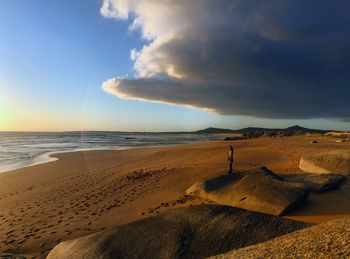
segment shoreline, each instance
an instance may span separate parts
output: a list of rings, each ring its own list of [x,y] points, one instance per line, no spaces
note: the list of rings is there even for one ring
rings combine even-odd
[[[96,148],[90,148],[88,149],[77,149],[61,151],[55,151],[45,152],[41,154],[34,157],[33,158],[31,163],[22,166],[10,165],[11,169],[5,169],[4,172],[1,168],[0,170],[0,174],[5,173],[7,173],[21,169],[35,166],[52,162],[59,160],[59,158],[54,156],[58,154],[81,152],[92,151],[103,151],[112,150],[110,151],[117,150],[125,150],[130,148],[113,149],[109,149],[101,148],[102,149]]]
[[[310,140],[316,136],[299,136],[284,138],[272,138],[264,137],[255,139],[232,141],[206,141],[162,147],[140,147],[123,150],[95,150],[59,153],[54,155],[58,160],[19,169],[0,174],[0,251],[13,251],[39,257],[46,254],[59,242],[95,233],[103,229],[110,229],[116,226],[154,215],[169,209],[209,202],[199,198],[189,199],[185,194],[185,190],[196,182],[227,173],[227,146],[233,144],[235,148],[235,171],[244,170],[263,165],[278,174],[294,174],[303,173],[298,167],[299,158],[306,153],[343,148],[350,149],[350,143],[336,144],[321,136],[316,138],[320,144],[310,144]],[[350,214],[350,187],[349,181],[342,189],[318,195],[311,195],[308,204],[295,210],[285,217],[298,220],[318,223]]]
[[[187,144],[217,139],[216,134],[181,134],[181,137],[177,134],[171,134],[147,133],[143,134],[139,133],[124,133],[112,132],[108,133],[100,132],[87,132],[83,134],[75,134],[76,132],[69,133],[65,132],[57,133],[53,132],[41,133],[20,132],[18,137],[15,132],[8,132],[4,137],[5,144],[1,149],[0,173],[9,172],[18,169],[48,162],[55,161],[49,155],[64,152],[71,152],[91,150],[120,150],[141,147],[152,147]],[[35,134],[44,138],[38,142],[35,137]]]
[[[28,164],[19,166],[14,165],[4,166],[6,167],[10,167],[10,169],[6,169],[4,170],[0,168],[0,174],[5,173],[7,173],[21,169],[52,162],[59,160],[59,158],[57,157],[53,157],[56,155],[68,153],[82,152],[97,151],[115,151],[135,149],[142,148],[151,148],[174,147],[184,145],[188,145],[196,143],[207,142],[208,142],[208,140],[204,140],[202,141],[198,141],[191,143],[181,143],[169,145],[162,145],[140,146],[119,147],[115,148],[88,148],[76,149],[60,151],[53,151],[45,152],[32,158],[32,162]],[[36,162],[34,161],[39,160]]]

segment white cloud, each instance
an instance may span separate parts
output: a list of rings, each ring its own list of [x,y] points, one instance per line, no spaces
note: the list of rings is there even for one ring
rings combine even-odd
[[[142,37],[148,41],[140,50],[132,49],[129,57],[134,61],[135,77],[127,79],[112,79],[109,86],[103,86],[104,90],[119,97],[166,102],[201,107],[225,114],[246,115],[277,118],[297,118],[326,117],[349,118],[350,105],[344,96],[350,95],[348,68],[350,64],[350,54],[347,49],[350,44],[350,17],[347,13],[350,4],[344,1],[336,0],[330,9],[328,0],[311,1],[279,0],[264,1],[242,0],[105,0],[100,11],[106,18],[131,19],[130,29],[140,29]]]
[[[109,18],[123,19],[127,19],[128,18],[129,10],[129,6],[128,1],[122,0],[105,0],[100,10],[102,15]]]

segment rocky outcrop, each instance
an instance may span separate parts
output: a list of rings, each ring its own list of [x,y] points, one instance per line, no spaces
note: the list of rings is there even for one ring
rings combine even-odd
[[[297,206],[308,197],[308,192],[303,184],[299,183],[293,183],[285,181],[280,177],[265,169],[258,169],[250,171],[221,176],[207,180],[203,182],[198,182],[185,191],[187,194],[197,196],[211,200],[219,204],[232,206],[274,215],[281,215]]]
[[[283,178],[287,181],[292,182],[296,182],[304,184],[305,188],[314,193],[320,193],[335,189],[337,188],[345,182],[346,177],[341,175],[331,174],[286,174],[288,175],[283,175]]]
[[[214,205],[202,205],[170,210],[160,214],[131,223],[84,237],[60,243],[48,255],[47,259],[84,258],[204,258],[236,249],[255,244],[310,226],[311,224],[282,218],[226,206]]]
[[[305,177],[303,182],[308,189],[312,192],[316,193],[320,193],[334,189],[338,188],[345,179],[345,177],[341,175],[327,174],[321,174],[317,175],[309,175]]]
[[[344,150],[336,150],[338,151],[333,151],[318,153],[310,155],[307,155],[301,158],[299,165],[300,169],[306,172],[311,173],[331,173],[345,175],[350,175],[350,151]]]
[[[269,241],[230,252],[225,254],[212,257],[217,259],[232,258],[350,258],[350,217],[340,219],[320,224],[316,226],[297,231],[293,233],[273,239]]]
[[[1,253],[0,251],[0,258],[3,259],[25,259],[27,258],[23,255],[19,255],[8,253]]]

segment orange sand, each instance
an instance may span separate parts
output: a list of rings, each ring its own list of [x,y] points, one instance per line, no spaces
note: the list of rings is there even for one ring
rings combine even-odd
[[[263,165],[278,173],[302,173],[298,168],[299,158],[305,154],[322,150],[345,149],[350,147],[350,143],[334,143],[329,138],[321,136],[300,136],[279,138],[264,137],[257,139],[233,141],[214,141],[163,148],[141,148],[119,151],[91,151],[57,154],[58,161],[47,163],[0,174],[0,251],[28,254],[37,257],[43,257],[54,246],[61,241],[78,237],[148,216],[173,207],[195,204],[208,201],[187,198],[184,191],[195,182],[212,176],[227,173],[227,149],[229,144],[235,145],[235,169],[239,170]],[[346,183],[341,189],[320,195],[311,195],[307,203],[286,217],[294,219],[315,222],[325,221],[350,214],[350,184]],[[319,144],[309,144],[312,139],[318,140]]]

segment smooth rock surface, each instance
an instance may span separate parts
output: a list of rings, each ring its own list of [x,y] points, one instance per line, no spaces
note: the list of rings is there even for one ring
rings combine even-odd
[[[68,259],[92,258],[97,259],[106,258],[204,258],[214,255],[224,253],[231,250],[255,244],[310,226],[309,223],[295,221],[227,206],[213,205],[200,205],[170,210],[160,214],[131,223],[119,226],[111,230],[100,232],[73,240],[63,242],[56,246],[48,255],[48,259]]]
[[[350,151],[344,150],[338,150],[336,151],[332,151],[313,154],[302,157],[299,164],[299,168],[305,172],[312,173],[318,173],[316,174],[325,173],[329,173],[345,175],[350,175]]]
[[[306,186],[311,192],[320,193],[338,188],[341,184],[345,177],[341,175],[329,174],[321,174],[319,175],[310,175],[305,177],[304,179],[304,183]]]
[[[280,177],[265,169],[258,169],[240,173],[235,173],[231,175],[224,175],[201,182],[196,183],[186,190],[187,194],[209,199],[219,204],[237,207],[273,215],[281,215],[297,206],[307,198],[309,193],[305,188],[304,184],[300,183],[293,183],[285,181]]]
[[[3,259],[26,259],[26,257],[22,255],[18,255],[9,253],[1,253],[0,251],[0,258]]]
[[[324,223],[308,228],[303,229],[287,235],[275,238],[269,241],[237,250],[221,255],[216,256],[211,258],[223,259],[226,258],[350,258],[350,217],[340,219]]]
[[[320,193],[336,189],[345,182],[346,177],[342,175],[330,174],[289,174],[287,175],[283,175],[283,177],[286,181],[293,182],[298,182],[304,184],[307,189],[311,192],[318,193]]]

